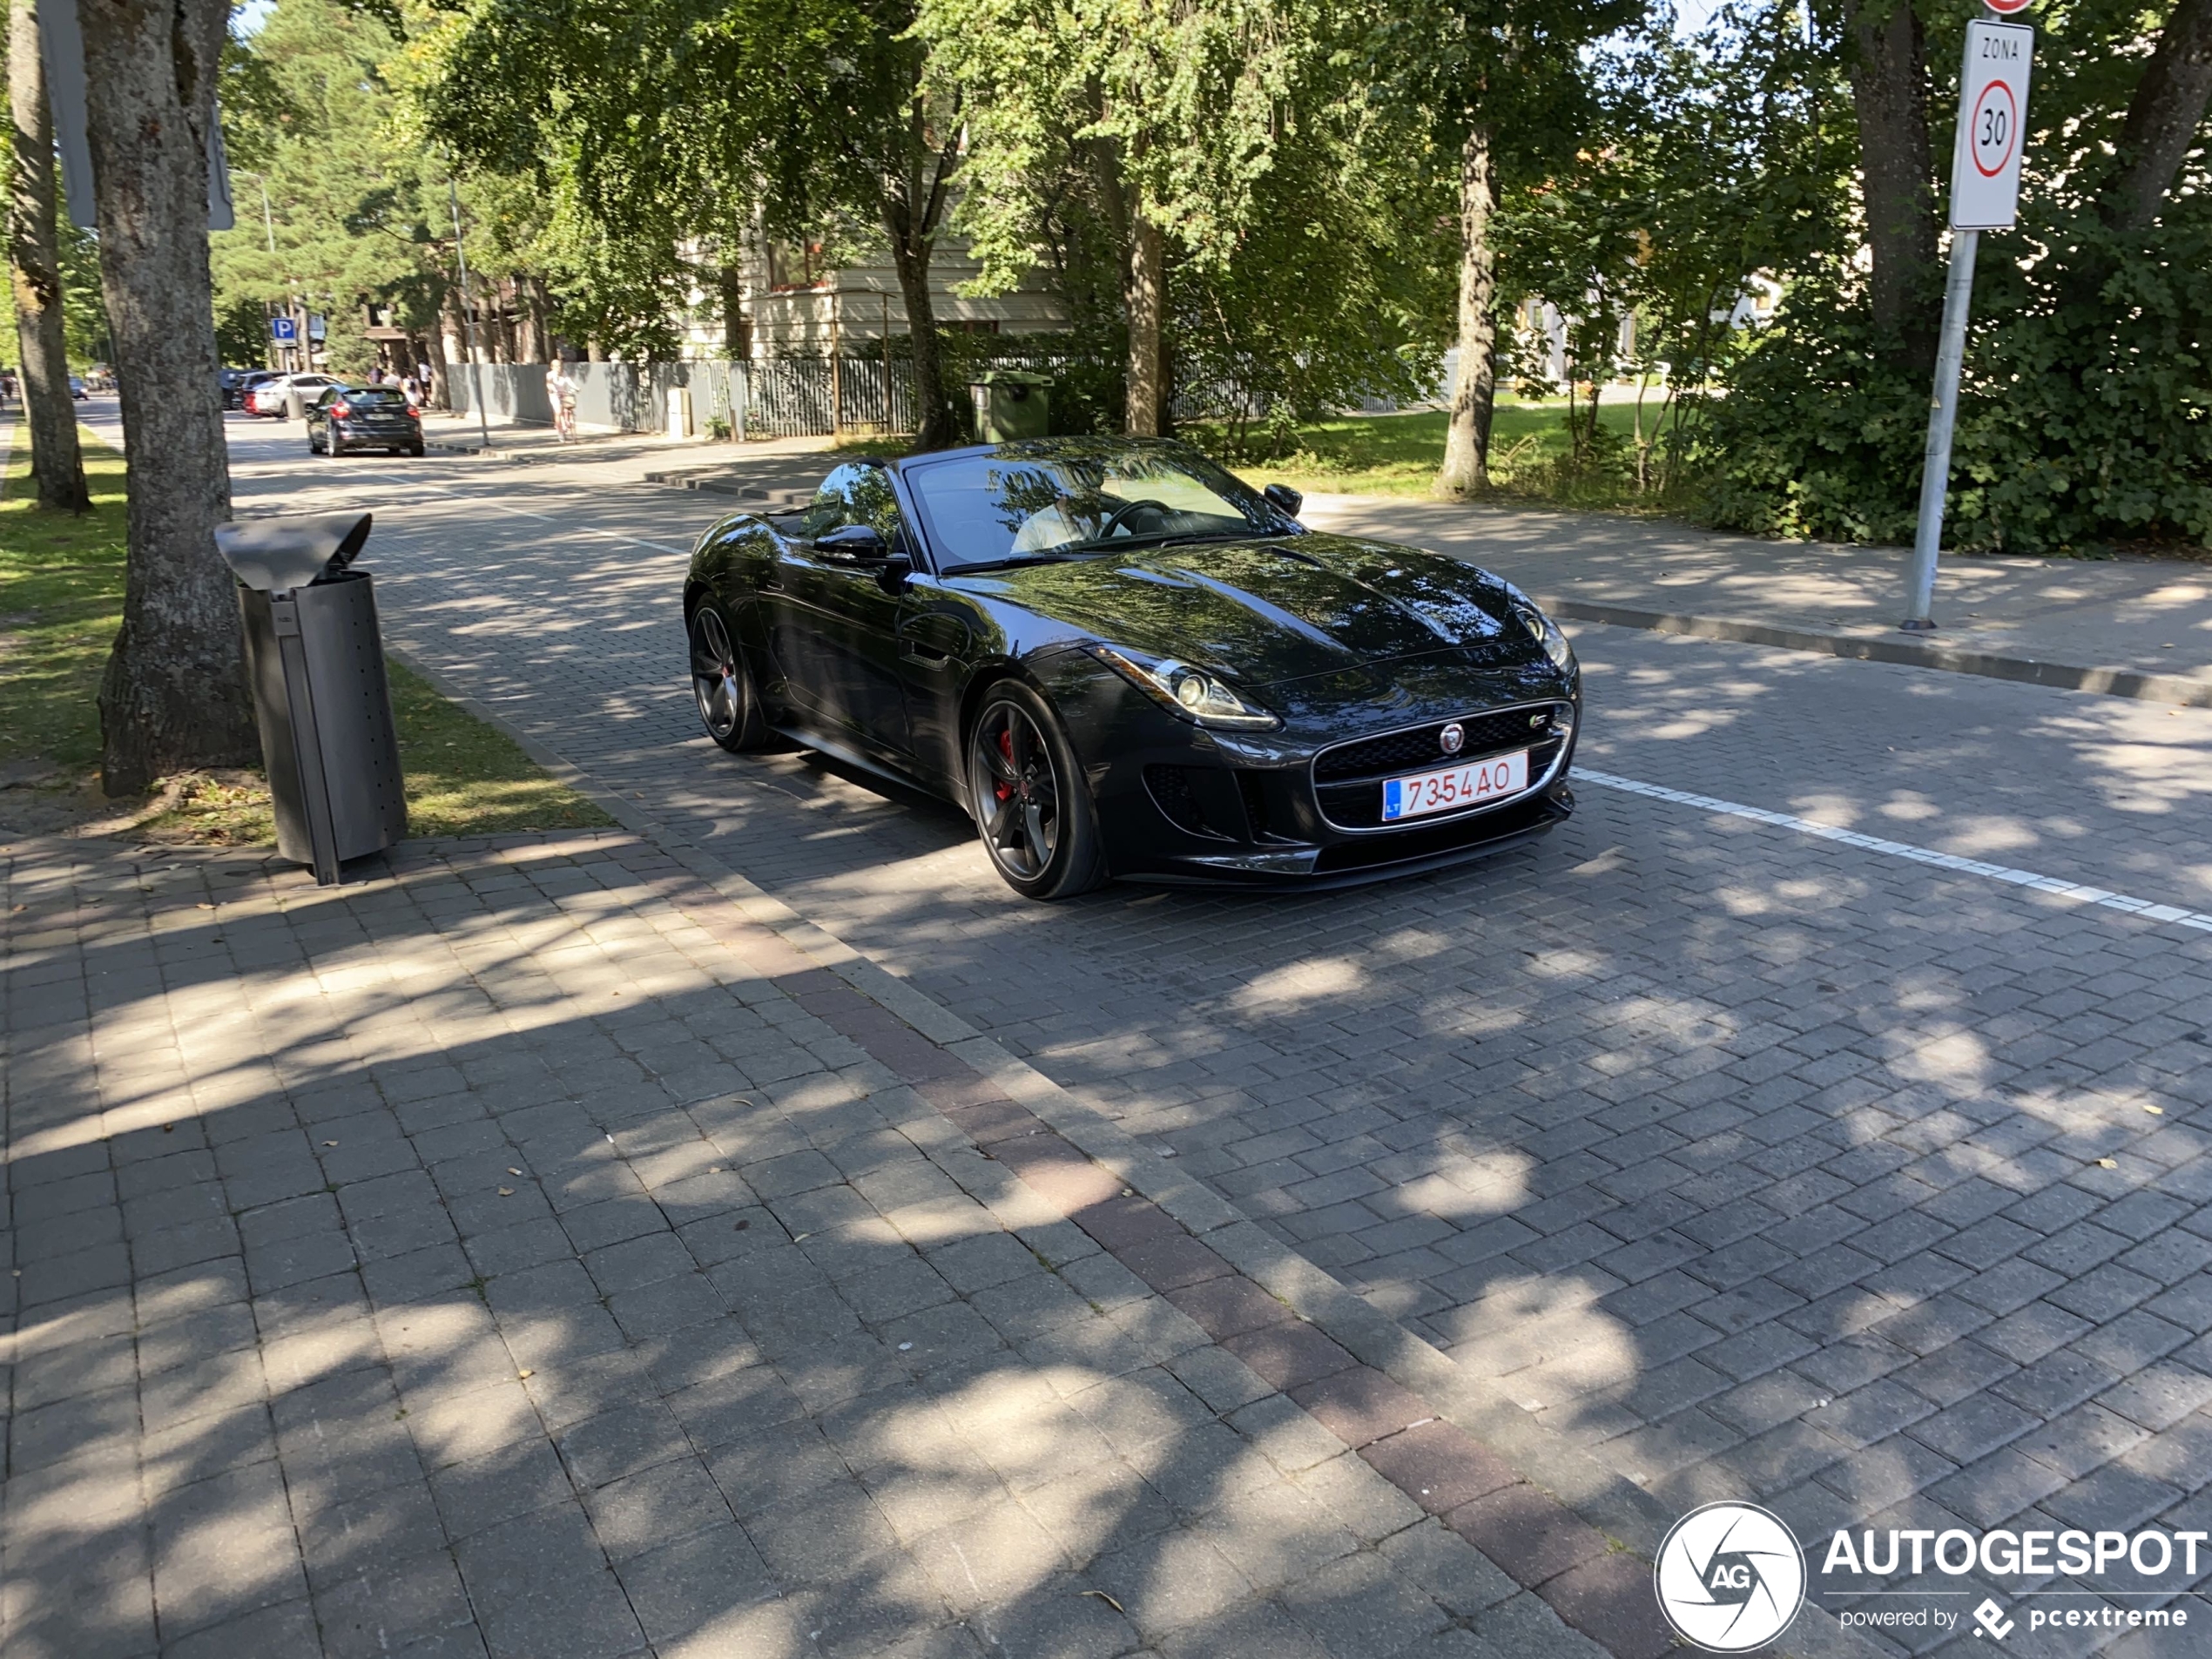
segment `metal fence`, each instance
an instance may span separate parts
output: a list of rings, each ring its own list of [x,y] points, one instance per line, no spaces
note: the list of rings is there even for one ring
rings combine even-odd
[[[833,359],[792,357],[765,360],[744,366],[737,377],[743,384],[745,418],[739,428],[747,437],[777,437],[874,432],[887,435],[911,432],[917,426],[911,363],[894,357],[889,361],[840,356]]]
[[[651,364],[571,363],[567,371],[577,387],[577,416],[584,428],[640,433],[666,430],[669,391],[680,387],[690,393],[693,422],[702,433],[718,421],[747,438],[912,433],[918,424],[912,367],[902,341],[894,340],[888,354],[777,357],[742,364],[712,359]],[[480,386],[493,424],[550,424],[543,365],[455,365],[448,380],[455,411],[473,414],[473,397]],[[1057,374],[1071,361],[1064,352],[995,350],[974,364],[946,364],[955,400],[963,397],[963,376],[995,367]]]

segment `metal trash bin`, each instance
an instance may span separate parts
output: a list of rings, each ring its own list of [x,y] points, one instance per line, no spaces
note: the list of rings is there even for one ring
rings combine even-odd
[[[282,857],[312,866],[320,886],[337,883],[342,862],[379,852],[404,838],[407,824],[403,780],[371,577],[349,567],[368,539],[373,518],[367,513],[266,519],[217,527],[217,544],[239,580],[247,665]]]
[[[1053,382],[1049,375],[1020,370],[990,370],[971,385],[978,436],[981,442],[995,443],[1047,436],[1049,429],[1049,389]]]

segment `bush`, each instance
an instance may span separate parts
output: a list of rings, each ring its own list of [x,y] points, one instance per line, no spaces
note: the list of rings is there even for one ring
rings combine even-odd
[[[2033,553],[2097,549],[2115,543],[2212,540],[2212,213],[2188,200],[2145,241],[2119,237],[2087,212],[2047,213],[2013,233],[1984,238],[1959,401],[1946,541],[1959,548]],[[1877,339],[1858,286],[1831,273],[1796,283],[1777,317],[1730,374],[1726,396],[1711,407],[1694,459],[1701,477],[1704,515],[1717,525],[1764,534],[1865,542],[1904,542],[1913,534],[1930,388]]]

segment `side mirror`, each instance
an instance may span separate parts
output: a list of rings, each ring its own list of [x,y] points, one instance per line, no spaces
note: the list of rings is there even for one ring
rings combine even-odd
[[[888,556],[888,549],[881,534],[874,527],[865,524],[849,524],[829,530],[814,540],[813,549],[820,554],[855,563],[880,561]]]
[[[895,597],[906,590],[914,569],[912,560],[905,554],[892,554],[876,569],[876,579],[879,585],[886,593]]]
[[[1278,482],[1267,485],[1262,492],[1264,499],[1287,516],[1295,518],[1302,507],[1303,496],[1300,492],[1285,484]]]

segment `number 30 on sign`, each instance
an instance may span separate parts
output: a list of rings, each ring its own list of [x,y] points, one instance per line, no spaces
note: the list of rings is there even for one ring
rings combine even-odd
[[[1950,223],[1952,229],[1994,230],[2010,228],[2015,221],[2033,38],[2032,27],[1978,20],[1968,24],[1952,188]]]

